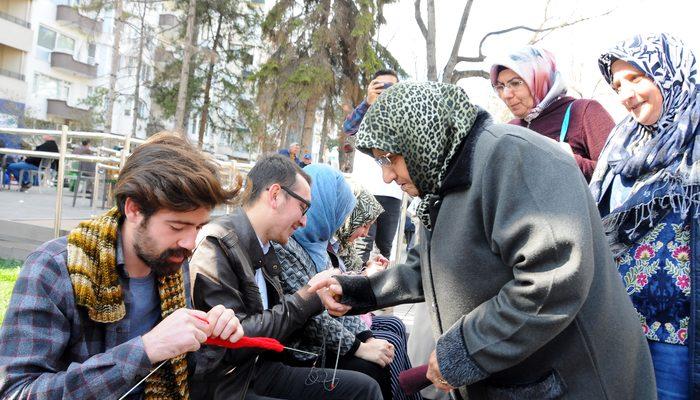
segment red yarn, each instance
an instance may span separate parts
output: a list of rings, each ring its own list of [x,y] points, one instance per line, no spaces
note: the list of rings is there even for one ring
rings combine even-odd
[[[242,348],[256,348],[278,352],[282,352],[284,350],[284,346],[277,340],[273,338],[261,337],[248,337],[244,336],[235,343],[218,338],[208,338],[203,344],[235,349]]]

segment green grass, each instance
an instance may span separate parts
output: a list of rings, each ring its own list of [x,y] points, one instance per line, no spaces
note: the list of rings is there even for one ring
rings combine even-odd
[[[12,260],[0,259],[0,324],[2,323],[6,309],[7,309],[14,284],[19,274],[19,271],[22,264],[22,261]]]

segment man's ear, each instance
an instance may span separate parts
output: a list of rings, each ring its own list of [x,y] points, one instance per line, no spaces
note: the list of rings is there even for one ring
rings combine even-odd
[[[127,197],[124,204],[124,211],[125,217],[128,221],[137,222],[138,219],[142,217],[141,210],[140,206],[131,198]]]
[[[279,184],[277,183],[271,185],[267,191],[267,201],[269,205],[272,209],[276,209],[279,205],[279,196],[281,188]]]

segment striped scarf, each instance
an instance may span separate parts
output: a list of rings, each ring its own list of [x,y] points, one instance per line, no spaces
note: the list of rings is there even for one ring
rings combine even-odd
[[[89,317],[93,321],[103,323],[114,323],[124,318],[127,313],[116,267],[116,255],[117,237],[121,215],[116,207],[91,220],[81,222],[68,236],[67,250],[68,254],[67,266],[77,304],[87,308]],[[160,369],[147,380],[144,395],[147,400],[164,399],[189,399],[189,391],[187,383],[188,369],[185,355],[170,359],[169,364]],[[158,277],[158,290],[160,299],[162,319],[178,309],[186,306],[182,270],[175,273]]]

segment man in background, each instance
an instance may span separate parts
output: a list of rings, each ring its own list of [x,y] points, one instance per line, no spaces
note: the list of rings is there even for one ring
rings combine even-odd
[[[366,154],[356,151],[354,158],[352,174],[354,179],[361,182],[377,200],[385,210],[377,219],[376,223],[372,225],[366,237],[357,240],[356,246],[364,264],[368,261],[374,244],[376,244],[379,253],[387,259],[391,259],[392,243],[397,230],[401,211],[401,200],[403,195],[400,187],[395,183],[384,183],[381,177],[381,167],[377,165],[373,159]],[[398,76],[393,70],[383,69],[375,72],[367,88],[367,96],[346,119],[343,128],[346,135],[355,136],[366,113],[379,96],[387,89],[398,81]]]

